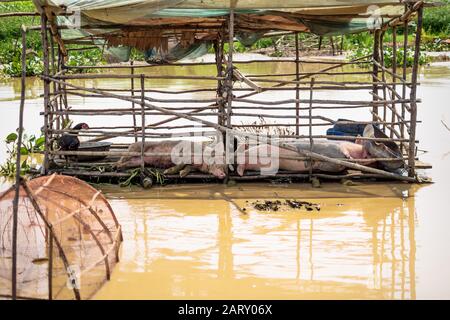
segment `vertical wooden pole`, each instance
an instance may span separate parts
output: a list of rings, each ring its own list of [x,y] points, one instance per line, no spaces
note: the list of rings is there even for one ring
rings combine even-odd
[[[397,28],[394,26],[392,29],[393,41],[393,45],[392,52],[393,56],[392,63],[392,71],[394,75],[396,74],[397,70]],[[391,122],[394,123],[396,118],[395,114],[396,112],[396,104],[392,102],[392,111]],[[396,92],[396,77],[394,76],[392,77],[393,85],[392,87],[394,92]],[[390,137],[393,138],[394,134],[394,125],[392,125],[392,127],[390,131]],[[395,101],[396,97],[391,94],[391,95]],[[401,122],[403,120],[397,119]]]
[[[217,74],[217,77],[224,77],[224,65],[223,67],[224,59],[224,46],[225,30],[225,26],[222,26],[221,30],[218,31],[216,40],[214,43],[215,58]],[[225,111],[226,100],[225,93],[227,93],[226,86],[226,80],[217,80],[216,98],[218,110],[218,124],[222,126],[226,126],[225,120],[226,118],[226,109]],[[224,149],[226,148],[226,133],[222,132],[222,141]]]
[[[141,88],[141,137],[142,141],[141,154],[141,173],[144,173],[145,168],[144,153],[145,147],[144,149],[145,143],[145,130],[146,126],[145,115],[145,78],[144,74],[141,74],[140,82]]]
[[[403,32],[404,37],[403,41],[402,74],[403,81],[402,90],[402,99],[405,100],[406,98],[406,91],[407,85],[406,87],[407,73],[407,59],[408,37],[408,20],[405,20],[404,25],[404,34]],[[402,103],[401,110],[402,121],[400,130],[401,132],[400,134],[402,139],[406,138],[405,137],[405,126],[404,122],[406,118],[406,107],[405,103]],[[405,145],[402,141],[401,146],[401,147],[405,153],[406,149]],[[407,6],[405,4],[405,11],[407,10]]]
[[[135,130],[134,139],[136,143],[138,139],[137,136],[137,123],[136,119],[135,102],[132,102],[133,116],[133,122],[134,132]],[[133,97],[135,96],[134,89],[134,76],[135,72],[134,71],[134,67],[133,65],[134,63],[132,59],[130,62],[131,67],[130,69],[132,77],[131,78],[131,96]]]
[[[45,79],[44,82],[44,128],[45,144],[43,168],[43,173],[44,175],[48,174],[49,164],[49,151],[50,147],[49,120],[49,92],[50,84],[49,80]],[[49,54],[48,49],[47,26],[47,17],[44,11],[41,15],[41,37],[43,56],[43,75],[47,78],[49,75]]]
[[[57,107],[59,111],[63,111],[63,101],[62,86],[59,82],[57,85],[57,90],[59,94],[59,96],[57,100]],[[57,65],[57,72],[61,72],[62,70],[62,62],[63,56],[62,58],[62,53],[59,46],[58,45]],[[57,118],[56,122],[56,126],[57,130],[61,130],[62,129],[62,125],[63,115],[62,115]]]
[[[320,51],[322,46],[323,37],[321,36],[319,36],[318,50]]]
[[[298,82],[296,85],[296,101],[295,105],[296,109],[296,120],[295,118],[296,124],[296,135],[299,135],[299,131],[300,127],[299,128],[300,105],[300,101],[299,103],[300,96],[300,92],[299,88],[300,86]],[[295,38],[296,58],[296,81],[299,81],[300,64],[299,57],[299,36],[297,31],[295,34]]]
[[[48,235],[49,233],[48,241],[49,239],[48,248],[48,299],[51,300],[53,299],[53,291],[52,287],[53,277],[53,237],[52,230],[49,230]]]
[[[23,125],[23,117],[25,100],[26,82],[26,29],[23,25],[21,29],[22,43],[22,50],[21,57],[22,61],[21,84],[21,97],[19,111],[19,123],[17,143],[16,167],[15,180],[15,193],[13,201],[13,206],[12,249],[12,255],[11,296],[14,301],[17,297],[17,241],[18,219],[18,212],[20,188],[22,183],[22,180],[20,175],[21,167],[21,156],[20,149],[22,145]]]
[[[374,31],[374,36],[373,34],[374,39],[373,54],[373,60],[379,63],[380,61],[380,54],[379,56],[380,50],[379,51],[380,43],[379,45],[380,35],[380,30],[378,29]],[[373,66],[373,91],[377,96],[378,94],[378,85],[374,83],[377,82],[378,71],[379,71],[377,64],[374,63]],[[373,115],[372,121],[377,121],[378,117],[378,106],[373,105],[372,109]],[[373,96],[373,101],[377,100],[376,96]]]
[[[229,34],[229,47],[227,69],[227,127],[231,128],[232,105],[233,97],[233,61],[234,39],[234,9],[230,9],[228,28]],[[233,141],[225,141],[226,148],[225,152],[226,156],[226,163],[230,164],[233,163],[234,157],[234,152],[230,152],[234,144]],[[230,173],[226,170],[227,176]]]
[[[409,149],[408,160],[409,174],[410,178],[415,176],[415,159],[416,147],[415,143],[416,133],[417,109],[416,95],[417,89],[417,81],[419,65],[421,36],[423,21],[423,5],[418,10],[418,16],[415,43],[414,59],[413,63],[411,83],[410,99],[411,101],[410,105],[411,111],[410,133],[409,144]]]
[[[332,36],[329,37],[329,38],[332,50],[332,55],[335,56],[335,48],[334,41]]]
[[[385,32],[381,30],[380,35],[379,45],[380,53],[380,64],[381,64],[383,68],[381,68],[383,85],[382,86],[383,100],[385,101],[387,100],[386,81],[385,65],[384,56],[384,51],[383,47],[384,37]],[[382,118],[384,123],[383,126],[383,131],[386,132],[386,127],[387,127],[385,123],[387,122],[387,105],[385,102],[383,105],[383,118]]]
[[[232,94],[233,78],[233,61],[234,39],[234,10],[231,8],[229,18],[229,47],[228,57],[227,72],[227,79],[228,83],[227,88],[228,92],[227,93],[227,98],[228,102],[227,107],[227,126],[230,127],[231,125],[232,104],[233,98]]]
[[[66,79],[62,79],[63,84],[60,83],[60,87],[59,90],[61,91],[60,104],[60,109],[61,111],[69,109],[68,108],[68,101],[67,97],[66,84],[65,86]],[[62,76],[63,75],[64,75],[66,70],[65,67],[65,60],[67,56],[64,56],[63,52],[61,50],[57,50],[59,51],[59,66],[58,70]],[[69,115],[67,114],[62,114],[61,118],[62,120],[61,124],[61,128],[63,127],[63,123],[64,121],[68,122],[69,120]]]
[[[313,136],[312,127],[312,106],[313,94],[313,90],[315,79],[313,76],[310,81],[310,94],[309,113],[309,134],[310,148],[310,152],[312,152],[314,142],[312,136]],[[309,161],[310,161],[309,176],[310,180],[312,179],[313,163],[313,161],[311,157]]]
[[[53,37],[51,33],[53,31],[49,30],[48,31],[48,36],[50,48],[49,58],[50,70],[51,75],[55,75],[56,71],[55,58],[55,53],[54,42]],[[57,99],[55,98],[49,107],[50,107],[52,111],[57,111]],[[54,116],[53,113],[49,115],[49,128],[53,130],[53,120]],[[53,89],[53,93],[55,93],[57,88],[56,82],[52,82],[52,86],[48,89]]]
[[[214,43],[215,58],[217,73],[218,78],[223,76],[223,32],[218,32],[216,41]],[[224,90],[223,81],[218,79],[217,84],[216,95],[218,110],[218,125],[224,125],[224,95],[223,97]]]

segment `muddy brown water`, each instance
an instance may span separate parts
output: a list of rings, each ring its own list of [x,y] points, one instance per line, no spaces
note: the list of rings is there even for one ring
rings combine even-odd
[[[423,101],[419,108],[419,117],[422,122],[418,128],[419,147],[421,160],[432,163],[433,169],[422,172],[432,177],[435,183],[430,185],[412,185],[397,183],[377,183],[349,186],[332,183],[324,184],[321,189],[313,189],[307,184],[270,183],[244,184],[228,187],[219,184],[205,185],[200,184],[167,186],[144,191],[136,187],[123,189],[115,186],[102,186],[122,224],[125,239],[121,251],[121,260],[114,270],[111,281],[107,282],[94,298],[101,299],[154,299],[242,298],[287,299],[316,298],[345,299],[357,298],[368,299],[450,299],[450,169],[450,132],[445,129],[440,120],[450,123],[450,110],[448,106],[448,94],[450,90],[450,63],[437,63],[421,69],[419,94]],[[0,84],[0,137],[4,137],[17,126],[20,86],[18,80],[3,80]],[[29,133],[37,133],[43,123],[39,113],[42,108],[42,87],[38,79],[30,78],[28,82],[25,127]],[[283,208],[276,212],[259,212],[250,205],[254,200],[296,199],[320,204],[320,212]],[[248,73],[269,73],[290,71],[278,62],[267,64],[254,64],[241,68]],[[153,81],[152,86],[162,88],[193,88],[206,84],[192,81]],[[185,74],[207,74],[213,69],[196,68],[171,68],[163,72]],[[104,80],[86,83],[93,86],[121,87],[128,82]],[[345,116],[364,120],[369,116],[359,112],[331,114],[333,118]],[[263,94],[264,99],[278,99],[282,96],[291,97],[292,93],[280,92],[274,96]],[[349,97],[347,91],[323,94],[330,97]],[[82,105],[90,101],[80,98],[71,98],[71,105]],[[95,125],[106,121],[101,117],[93,117],[88,120]],[[94,103],[107,106],[117,102],[107,99]],[[5,146],[0,144],[0,161],[5,160]],[[130,118],[122,117],[118,123],[129,124]],[[3,181],[0,189],[5,189],[10,182]],[[235,206],[247,209],[243,215]],[[351,81],[354,77],[339,78]],[[249,119],[237,119],[243,122]]]

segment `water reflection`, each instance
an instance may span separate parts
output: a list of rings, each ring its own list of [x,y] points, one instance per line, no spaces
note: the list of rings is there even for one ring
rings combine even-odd
[[[303,186],[277,186],[269,188],[248,184],[234,188],[224,188],[220,186],[177,186],[144,192],[131,190],[125,198],[112,200],[112,204],[123,225],[125,240],[123,245],[121,262],[114,271],[112,280],[98,293],[97,298],[158,298],[162,299],[179,298],[239,298],[295,299],[304,298],[415,299],[415,240],[414,193],[418,186],[400,185],[385,186],[380,184],[343,188],[339,185],[330,185],[319,191]],[[287,208],[275,213],[256,212],[250,204],[255,199],[298,198],[321,204],[321,212],[295,211]],[[105,191],[113,198],[121,195],[120,191],[110,187]],[[244,215],[229,201],[228,197],[249,213]],[[361,194],[354,193],[357,188]],[[221,197],[222,191],[227,197]]]

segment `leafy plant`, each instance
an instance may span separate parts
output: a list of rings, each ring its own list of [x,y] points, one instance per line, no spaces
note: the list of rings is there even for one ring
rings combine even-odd
[[[7,151],[7,159],[5,163],[0,166],[0,175],[7,177],[13,177],[16,172],[16,161],[17,153],[20,152],[20,154],[26,156],[36,152],[42,151],[44,147],[45,139],[42,135],[38,138],[34,135],[23,134],[22,143],[19,151],[17,144],[18,135],[15,131],[6,136],[5,140]],[[29,159],[28,157],[21,163],[21,175],[27,174],[30,170],[31,166],[29,163]]]
[[[152,168],[145,168],[144,170],[144,174],[151,177],[155,179],[157,184],[163,185],[165,182],[165,177],[163,173],[160,170]],[[141,168],[137,168],[130,171],[129,170],[130,175],[127,179],[119,183],[120,188],[121,187],[128,187],[133,184],[136,180],[135,178],[139,176],[141,173]]]
[[[350,53],[349,58],[353,59],[360,58],[372,54],[372,47],[359,47]],[[383,49],[384,63],[386,67],[391,67],[394,61],[393,56],[393,48],[389,46],[384,46]],[[412,48],[408,48],[406,52],[406,67],[412,67],[414,60],[414,51]],[[404,51],[403,48],[398,48],[396,56],[396,62],[397,66],[402,66],[403,64]],[[422,65],[427,63],[431,60],[425,53],[421,53],[419,59],[419,64]]]
[[[430,33],[439,34],[446,34],[447,36],[450,32],[450,0],[444,0],[440,1],[446,4],[443,6],[432,8],[427,8],[424,10],[423,21],[423,26],[426,31]]]
[[[87,65],[92,66],[103,63],[103,57],[101,51],[97,50],[86,50],[84,51],[74,51],[70,52],[68,59],[66,63],[67,66],[78,66]]]

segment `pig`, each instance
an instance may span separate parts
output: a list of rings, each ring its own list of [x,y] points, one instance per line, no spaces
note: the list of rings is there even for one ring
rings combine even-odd
[[[194,153],[199,151],[202,155],[208,152],[213,155],[215,150],[211,151],[214,147],[207,143],[202,142],[190,142],[178,140],[176,141],[170,141],[157,141],[145,142],[144,145],[140,142],[133,143],[128,148],[129,152],[140,152],[144,146],[144,153],[153,153],[156,155],[146,155],[144,158],[145,165],[161,169],[165,169],[164,174],[173,174],[180,173],[180,176],[184,177],[192,171],[197,170],[204,173],[209,173],[220,179],[224,179],[226,177],[224,161],[205,161],[204,157],[195,157],[188,154],[188,158],[184,158],[185,162],[174,162],[171,153],[179,151],[180,146],[187,146],[191,147],[191,143],[194,145]],[[135,168],[141,166],[141,156],[123,156],[116,164],[117,169]],[[162,152],[169,155],[160,155]]]
[[[401,151],[399,147],[395,142],[389,141],[385,141],[379,142],[371,140],[366,140],[362,143],[364,144],[364,148],[372,157],[377,158],[381,158],[396,159],[393,161],[378,161],[378,166],[384,170],[401,174],[406,165],[403,159]],[[370,124],[368,124],[364,129],[363,137],[378,138],[388,138],[380,129]]]
[[[238,163],[236,171],[241,177],[246,170],[256,171],[261,170],[263,175],[265,170],[268,174],[273,174],[280,170],[296,172],[308,172],[310,169],[310,160],[305,160],[287,159],[281,157],[298,157],[302,155],[298,152],[271,145],[263,144],[251,148],[245,151],[245,156]],[[368,154],[361,140],[357,139],[356,143],[344,141],[341,142],[337,141],[314,142],[311,151],[331,158],[364,159],[368,159],[362,163],[368,165],[373,163]],[[312,160],[312,170],[317,170],[325,172],[340,172],[344,170],[345,166],[327,162]],[[294,147],[301,152],[303,150],[310,150],[310,142],[305,140],[300,140],[294,143],[289,143],[290,146]],[[253,159],[257,161],[251,161],[251,155],[258,155]],[[242,147],[237,150],[242,152]]]

